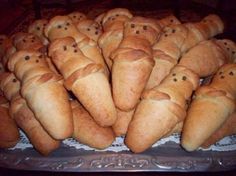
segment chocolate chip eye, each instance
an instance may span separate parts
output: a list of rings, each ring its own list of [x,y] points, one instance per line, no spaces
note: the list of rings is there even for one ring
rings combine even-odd
[[[99,29],[100,28],[96,26],[95,29]]]
[[[87,31],[90,31],[90,28],[87,28]]]
[[[39,55],[39,58],[43,58],[43,55]]]
[[[224,45],[227,45],[226,41],[225,43],[224,41]]]
[[[63,46],[63,50],[66,51],[67,49],[67,47],[65,46]]]
[[[227,48],[228,52],[230,49],[231,48]]]
[[[74,48],[78,46],[77,45],[76,43],[71,46],[74,47]]]
[[[172,80],[175,82],[177,82],[177,79],[175,78]]]
[[[25,60],[29,60],[31,58],[29,56],[25,56]]]
[[[40,60],[36,60],[36,63],[40,62],[38,61]]]
[[[66,23],[67,26],[71,25],[69,24],[71,23]]]
[[[147,30],[147,26],[143,26],[143,30]]]
[[[131,28],[134,28],[136,26],[133,24],[131,24]]]
[[[232,51],[233,56],[235,53],[235,51]]]
[[[220,73],[219,71],[219,75],[223,74],[222,70]]]
[[[232,71],[228,74],[232,76],[235,74],[232,72]]]
[[[174,29],[173,28],[172,33],[175,33],[177,31]]]
[[[116,18],[112,18],[113,22],[115,19]]]
[[[182,79],[183,80],[185,81],[187,78],[186,76],[183,76]]]
[[[136,34],[139,34],[141,32],[137,31],[136,30]]]
[[[46,25],[47,24],[43,24],[44,28]]]
[[[40,27],[37,27],[37,30],[40,30]]]
[[[58,28],[61,28],[63,26],[59,25],[58,24]]]
[[[97,32],[96,30],[95,35],[98,35],[98,31]]]
[[[163,35],[166,37],[169,35],[167,34]]]
[[[35,40],[31,40],[32,44],[34,41]]]
[[[176,73],[173,73],[172,76],[176,76]]]
[[[63,29],[67,30],[69,28],[66,27]]]
[[[222,79],[224,79],[224,76],[219,77]]]
[[[75,48],[74,52],[76,53],[77,51]]]
[[[26,42],[25,38],[24,40],[23,38],[23,42]]]
[[[15,83],[16,82],[18,81],[14,78],[14,79],[11,81]]]
[[[171,19],[170,21],[172,24],[173,20],[173,19]]]
[[[74,18],[76,18],[75,14],[73,17]]]
[[[117,18],[119,15],[120,14],[116,14]]]

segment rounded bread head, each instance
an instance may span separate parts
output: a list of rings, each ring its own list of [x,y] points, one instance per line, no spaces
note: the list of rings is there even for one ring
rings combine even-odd
[[[44,33],[44,29],[46,26],[48,22],[48,20],[46,19],[38,19],[40,20],[36,20],[31,24],[29,25],[28,30],[29,33],[37,34],[41,33],[39,34],[42,34]]]
[[[132,18],[133,16],[129,10],[124,8],[115,8],[113,9],[112,9],[106,12],[106,13],[103,18],[102,24],[106,23],[107,21],[112,19],[113,18],[121,16],[125,16],[129,18]]]
[[[125,27],[124,36],[134,36],[136,37],[145,39],[149,41],[152,46],[155,42],[156,42],[160,35],[161,29],[159,25],[157,24],[156,20],[148,18],[140,17],[133,17],[133,18],[125,23]]]
[[[70,19],[74,22],[72,23],[77,23],[86,19],[87,19],[86,15],[83,13],[78,11],[74,11],[76,12],[73,12],[69,14],[68,13],[68,17],[70,17]]]

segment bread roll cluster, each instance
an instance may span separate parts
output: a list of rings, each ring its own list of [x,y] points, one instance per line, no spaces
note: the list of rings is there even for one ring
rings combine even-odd
[[[0,35],[0,55],[1,59],[0,76],[0,107],[2,123],[0,125],[0,148],[6,148],[13,147],[19,140],[19,128],[23,130],[36,150],[43,155],[47,155],[58,148],[62,140],[71,137],[86,145],[98,149],[104,149],[110,146],[117,136],[125,136],[125,143],[132,152],[139,153],[146,150],[159,140],[174,133],[181,133],[181,146],[188,151],[192,151],[202,147],[208,147],[227,135],[236,134],[235,106],[236,102],[236,46],[234,42],[228,39],[219,40],[212,37],[223,32],[224,25],[221,19],[216,15],[212,14],[195,23],[182,23],[172,15],[160,20],[133,15],[128,9],[116,8],[100,14],[94,19],[90,19],[84,14],[80,12],[75,12],[62,16],[56,16],[51,19],[42,19],[34,21],[28,28],[28,32],[19,32],[10,36]],[[200,78],[213,77],[212,81],[207,85],[200,85]]]

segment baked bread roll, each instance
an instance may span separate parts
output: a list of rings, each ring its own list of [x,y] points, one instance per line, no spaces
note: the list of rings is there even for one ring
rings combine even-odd
[[[160,32],[160,28],[154,20],[146,18],[140,17],[135,17],[129,21],[125,24],[124,37],[119,46],[117,50],[112,54],[111,58],[113,59],[112,74],[112,89],[114,101],[117,108],[124,111],[128,111],[134,109],[140,98],[143,90],[144,89],[154,65],[154,62],[152,54],[152,46],[158,39]],[[127,96],[130,99],[127,102]]]
[[[128,130],[125,141],[125,143],[131,151],[137,153],[142,152],[150,147],[157,141],[161,138],[166,135],[174,129],[177,124],[183,121],[186,115],[187,101],[191,97],[192,93],[198,86],[199,78],[195,73],[188,69],[181,66],[177,66],[172,69],[170,74],[166,77],[160,85],[155,87],[152,89],[144,92],[141,102],[138,105],[132,120],[129,125]]]
[[[133,15],[131,13],[128,9],[120,8],[114,8],[116,9],[112,9],[105,13],[104,17],[103,18],[102,24],[104,32],[103,33],[100,37],[98,41],[99,47],[101,48],[102,52],[103,55],[107,65],[110,71],[112,67],[112,61],[110,57],[111,57],[112,52],[116,50],[118,47],[123,38],[124,27],[124,23],[131,19]]]
[[[110,146],[114,140],[115,136],[111,128],[109,127],[102,127],[97,124],[87,111],[83,108],[81,104],[80,104],[75,100],[71,102],[72,109],[73,113],[73,117],[74,127],[73,137],[81,143],[85,144],[91,147],[98,149],[104,149]]]
[[[4,72],[6,73],[1,74],[1,89],[7,97],[10,102],[9,112],[11,116],[15,121],[18,126],[23,130],[29,139],[31,143],[37,151],[44,155],[47,155],[54,150],[59,147],[60,142],[52,138],[43,128],[40,123],[36,120],[34,115],[33,113],[29,108],[26,102],[20,95],[20,84],[19,80],[17,80],[13,73],[8,72]]]
[[[7,66],[9,58],[16,52],[16,49],[14,45],[13,44],[11,45],[8,47],[7,47],[4,55],[2,59],[2,63],[5,69],[7,70],[9,68]]]
[[[96,22],[93,20],[87,19],[82,21],[81,21],[76,24],[76,26],[79,31],[80,32],[84,34],[89,38],[95,41],[96,42],[97,42],[99,37],[100,37],[102,33],[102,29],[101,25],[100,25]]]
[[[161,37],[159,41],[153,46],[153,50],[154,55],[155,65],[151,74],[149,80],[147,84],[146,89],[150,89],[160,84],[161,81],[168,75],[170,71],[178,62],[182,54],[186,52],[191,48],[198,44],[200,42],[208,39],[218,34],[223,32],[224,26],[222,20],[216,15],[209,15],[201,21],[196,23],[189,23],[174,25],[164,28],[164,32]]]
[[[82,54],[79,49],[74,39],[70,37],[58,39],[52,42],[49,48],[49,54],[56,66],[63,76],[65,80],[65,85],[68,90],[72,91],[79,100],[88,111],[97,123],[102,126],[110,126],[114,124],[116,119],[116,110],[112,98],[110,86],[108,80],[104,74],[104,70],[102,66],[94,62]]]
[[[106,66],[105,62],[99,49],[96,42],[89,38],[84,34],[78,31],[78,30],[69,17],[65,16],[57,16],[53,18],[49,21],[49,22],[45,29],[45,34],[49,39],[51,42],[57,39],[67,37],[73,37],[76,41],[78,45],[79,48],[85,56],[92,60],[96,63],[101,64],[104,68],[106,75],[109,75],[109,72]]]
[[[13,98],[10,105],[10,110],[11,116],[16,122],[19,127],[23,130],[33,146],[37,151],[43,155],[48,155],[53,151],[57,149],[60,145],[60,141],[53,139],[44,129],[35,117],[33,113],[29,108],[25,100],[20,96]]]
[[[74,11],[76,12],[73,12],[69,14],[68,15],[68,16],[72,21],[74,24],[78,24],[77,23],[82,21],[88,18],[86,16],[84,13],[78,11]]]
[[[167,16],[164,18],[157,20],[157,22],[161,28],[164,28],[168,26],[179,24],[181,24],[181,23],[174,15],[171,15]]]
[[[40,52],[33,51],[29,50],[22,50],[16,52],[10,59],[8,63],[8,67],[10,71],[14,72],[16,76],[20,81],[22,86],[21,93],[23,97],[35,115],[36,119],[40,122],[45,129],[53,138],[58,139],[64,139],[71,136],[73,131],[72,114],[71,109],[68,98],[67,92],[61,83],[62,81],[62,77],[56,74],[49,69],[45,60]]]
[[[230,116],[235,110],[236,88],[236,64],[226,64],[220,68],[214,77],[211,84],[207,86],[204,86],[198,89],[189,109],[188,114],[185,121],[182,134],[181,144],[186,151],[191,151],[195,150],[199,147],[225,123]]]
[[[48,21],[49,20],[43,19],[38,19],[40,20],[36,20],[31,24],[29,25],[28,29],[28,33],[31,33],[39,37],[39,38],[44,45],[48,45],[49,43],[48,39],[45,37],[44,32],[45,26],[47,25]]]
[[[0,106],[0,121],[1,119],[0,128],[0,148],[9,148],[13,147],[17,144],[20,139],[19,131],[17,127],[15,122],[14,121],[10,116],[8,112],[8,108],[1,105]]]

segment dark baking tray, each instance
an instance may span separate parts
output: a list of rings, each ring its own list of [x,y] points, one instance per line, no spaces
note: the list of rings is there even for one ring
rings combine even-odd
[[[32,148],[28,148],[24,150],[17,149],[13,150],[0,150],[0,167],[24,170],[56,171],[65,172],[123,172],[152,171],[184,172],[207,171],[226,171],[236,169],[236,151],[218,152],[220,151],[201,151],[201,150],[189,153],[183,150],[178,144],[171,142],[167,142],[167,143],[157,147],[152,148],[140,154],[134,154],[128,151],[117,152],[89,151],[81,149],[77,149],[63,145],[49,156],[44,157],[39,154]]]

